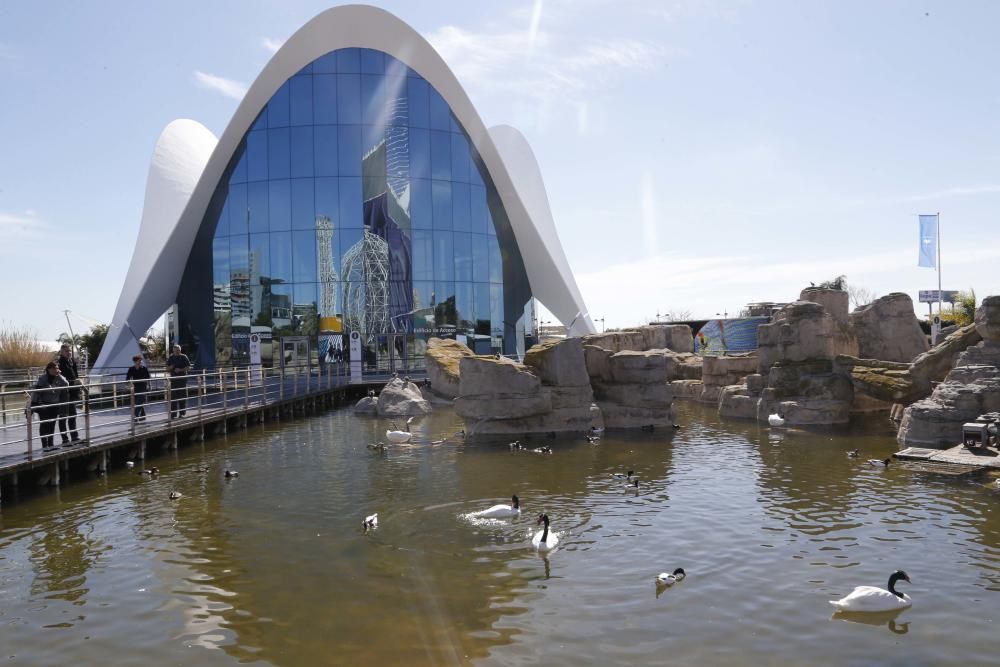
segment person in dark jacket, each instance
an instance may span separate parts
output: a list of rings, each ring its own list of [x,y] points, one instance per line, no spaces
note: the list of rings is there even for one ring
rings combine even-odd
[[[174,344],[173,353],[167,360],[167,369],[170,375],[171,403],[170,409],[172,418],[185,417],[187,392],[187,376],[190,369],[191,363],[187,355],[183,354],[180,344]]]
[[[40,376],[33,388],[34,390],[31,396],[31,410],[39,417],[39,434],[42,442],[43,450],[54,448],[54,433],[57,419],[60,414],[60,405],[66,398],[68,383],[64,377],[60,374],[58,365],[54,360],[47,364],[44,374]]]
[[[144,421],[146,417],[145,407],[148,384],[150,377],[149,369],[142,364],[143,359],[141,355],[135,355],[133,358],[133,366],[129,368],[126,374],[126,380],[131,382],[135,397],[134,404],[134,415],[137,421]]]
[[[71,352],[71,347],[67,344],[62,344],[57,361],[59,371],[70,387],[66,393],[67,397],[61,409],[58,423],[62,441],[64,444],[70,441],[77,442],[79,438],[76,416],[77,414],[76,403],[80,398],[78,366]]]

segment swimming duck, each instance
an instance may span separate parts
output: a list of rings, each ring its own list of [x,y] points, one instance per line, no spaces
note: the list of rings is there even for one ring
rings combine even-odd
[[[126,467],[130,469],[135,467],[133,466],[135,465],[133,461],[126,461]]]
[[[597,426],[592,426],[590,430],[590,434],[593,435],[598,435],[603,434],[604,430],[605,430],[602,426],[602,428],[595,427]]]
[[[538,551],[551,551],[557,544],[559,539],[557,533],[549,533],[549,518],[547,514],[540,514],[535,525],[544,523],[544,528],[533,536],[532,540],[532,544]]]
[[[368,449],[381,452],[385,451],[387,447],[385,443],[380,441],[373,443],[368,443],[366,446]]]
[[[626,491],[638,491],[639,485],[639,477],[634,477],[623,486]]]
[[[239,476],[239,472],[234,470],[230,470],[226,469],[224,473],[225,478],[229,479],[231,478],[235,478]]]
[[[634,474],[634,470],[630,470],[625,473],[611,473],[614,477],[622,479],[631,479]]]
[[[520,442],[521,441],[512,441],[514,442],[510,442],[508,446],[511,451],[518,451],[524,448]]]
[[[857,458],[861,455],[858,449],[854,449],[847,452],[847,456],[850,458]]]
[[[590,435],[586,436],[586,438],[589,443],[593,445],[599,444],[601,439],[597,436]]]
[[[870,466],[878,468],[887,468],[891,462],[891,458],[887,458],[883,460],[875,459],[870,459],[867,461]]]
[[[501,518],[518,516],[521,511],[519,504],[519,499],[517,495],[512,495],[510,504],[501,504],[495,505],[485,510],[474,513],[474,516],[486,518]]]
[[[175,490],[170,492],[169,497],[170,500],[176,500],[181,498],[182,497],[182,493],[178,491]]]
[[[530,450],[535,453],[546,454],[552,454],[552,449],[548,446],[543,446]]]
[[[394,423],[392,430],[387,430],[385,434],[387,439],[392,443],[404,443],[409,442],[412,436],[410,432],[410,424],[414,421],[415,417],[409,417],[406,422],[406,431],[396,430]]]
[[[768,418],[768,422],[770,426],[779,427],[785,425],[785,420],[783,416],[777,413],[771,413]]]
[[[464,430],[460,430],[455,433],[456,438],[457,437],[464,438],[466,437],[466,433]]]
[[[686,574],[683,568],[677,568],[671,573],[660,573],[656,578],[656,582],[658,586],[665,586],[663,587],[671,586],[685,578]]]
[[[841,611],[860,612],[882,612],[902,609],[911,606],[912,601],[908,595],[902,594],[895,590],[895,584],[901,580],[911,583],[908,575],[903,570],[897,570],[890,577],[888,583],[888,590],[870,586],[858,586],[847,596],[839,600],[830,600],[831,604]]]
[[[378,513],[373,514],[365,517],[363,521],[363,527],[366,531],[368,530],[377,528],[378,524]]]

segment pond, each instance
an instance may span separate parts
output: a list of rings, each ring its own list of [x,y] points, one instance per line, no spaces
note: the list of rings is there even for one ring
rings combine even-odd
[[[659,664],[724,665],[922,665],[995,664],[1000,646],[1000,495],[988,477],[947,477],[904,467],[870,468],[866,458],[884,458],[897,448],[889,422],[880,417],[848,430],[809,432],[721,420],[712,410],[689,405],[678,410],[681,430],[608,434],[595,446],[582,438],[530,441],[529,446],[551,445],[554,453],[512,452],[505,442],[465,442],[455,435],[462,423],[448,409],[414,422],[414,443],[372,452],[366,444],[382,438],[387,422],[336,411],[187,447],[148,462],[162,472],[153,478],[122,468],[55,489],[23,489],[18,499],[7,495],[0,516],[0,659],[11,665],[253,664],[562,665]],[[896,568],[908,571],[913,607],[896,615],[837,617],[828,603],[862,584],[883,586]],[[483,521],[466,516],[518,494],[524,512],[515,520]],[[543,558],[529,544],[542,511],[560,538],[558,548]],[[683,566],[687,579],[658,592],[655,576]],[[628,491],[618,473],[635,470],[640,487]],[[376,511],[380,525],[366,533],[361,518]],[[225,479],[226,468],[239,470],[239,478]]]

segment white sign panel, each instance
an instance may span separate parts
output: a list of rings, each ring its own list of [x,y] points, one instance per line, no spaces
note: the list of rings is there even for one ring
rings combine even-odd
[[[251,375],[254,383],[258,384],[262,383],[262,369],[261,336],[257,333],[252,333],[249,338],[249,354],[251,367]]]
[[[350,335],[350,374],[352,382],[360,382],[362,378],[362,348],[361,344],[360,333],[356,331],[352,331]]]

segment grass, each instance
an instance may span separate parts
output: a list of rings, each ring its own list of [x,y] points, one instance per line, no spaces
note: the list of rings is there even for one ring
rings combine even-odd
[[[10,324],[0,322],[0,369],[18,369],[43,366],[54,358],[56,353],[37,341],[37,332]]]

